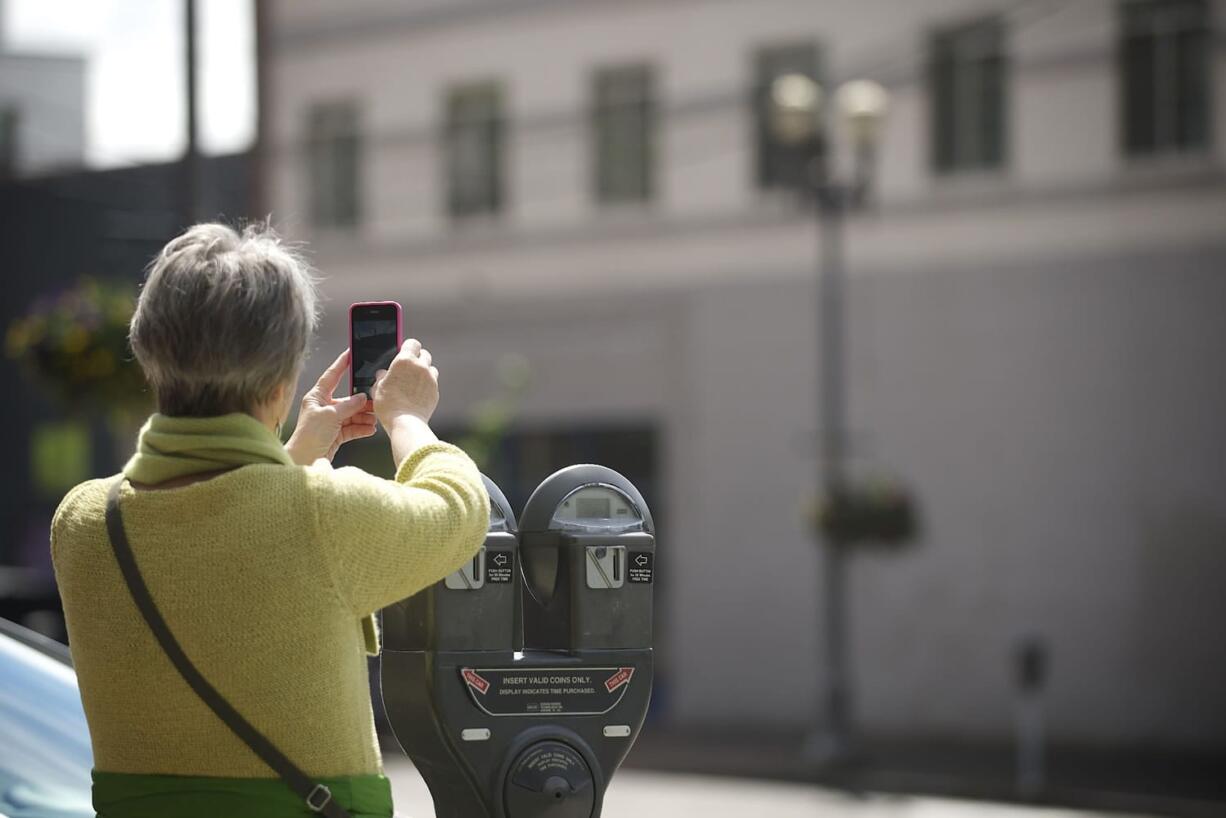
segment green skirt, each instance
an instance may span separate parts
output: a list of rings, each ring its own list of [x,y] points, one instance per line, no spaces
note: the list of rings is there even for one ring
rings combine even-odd
[[[93,771],[93,806],[99,818],[219,818],[313,818],[317,816],[279,779],[261,779],[122,774]],[[391,818],[393,811],[390,783],[383,774],[318,779],[331,790],[333,798],[355,818]]]

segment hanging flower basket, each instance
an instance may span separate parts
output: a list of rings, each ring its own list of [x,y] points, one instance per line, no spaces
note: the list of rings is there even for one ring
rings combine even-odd
[[[812,519],[815,530],[830,541],[846,545],[900,546],[914,539],[918,533],[918,514],[915,502],[907,489],[896,481],[880,478],[847,482],[838,492],[823,494],[818,500]]]
[[[141,371],[130,351],[127,339],[128,327],[134,306],[134,295],[130,287],[85,276],[75,285],[54,298],[37,300],[25,315],[13,321],[5,333],[5,349],[8,357],[18,362],[29,377],[41,386],[70,413],[102,411],[120,415],[144,412],[150,404],[149,392]]]

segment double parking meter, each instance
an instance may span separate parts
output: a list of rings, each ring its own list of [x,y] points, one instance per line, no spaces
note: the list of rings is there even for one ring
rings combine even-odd
[[[655,544],[652,517],[640,493],[622,475],[601,466],[579,465],[560,470],[542,483],[529,498],[517,527],[502,492],[486,479],[491,501],[491,524],[485,545],[472,562],[429,589],[384,610],[384,647],[381,678],[385,708],[399,742],[427,781],[439,818],[597,818],[609,780],[637,737],[650,699],[652,675],[652,596]]]

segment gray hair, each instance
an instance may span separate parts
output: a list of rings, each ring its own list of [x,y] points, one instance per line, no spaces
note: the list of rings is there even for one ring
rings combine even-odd
[[[156,395],[159,412],[175,416],[207,416],[250,411],[268,400],[278,385],[297,378],[318,321],[316,282],[310,267],[265,224],[252,224],[239,232],[224,224],[204,223],[193,226],[167,244],[149,266],[130,327],[131,347]]]

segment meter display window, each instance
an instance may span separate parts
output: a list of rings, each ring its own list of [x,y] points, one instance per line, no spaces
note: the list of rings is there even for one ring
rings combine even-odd
[[[575,499],[577,518],[612,518],[612,499],[607,497],[587,497]]]
[[[629,498],[610,485],[591,485],[578,488],[562,500],[553,515],[552,526],[564,530],[596,531],[618,533],[643,530],[642,515]]]

